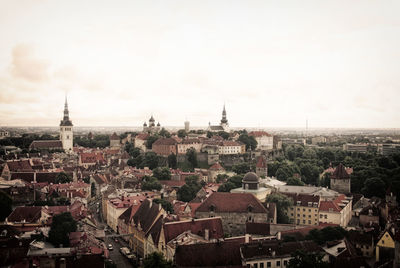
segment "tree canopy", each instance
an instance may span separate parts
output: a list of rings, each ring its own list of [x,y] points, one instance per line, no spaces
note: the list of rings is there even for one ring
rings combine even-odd
[[[239,136],[238,141],[239,141],[246,145],[246,150],[255,150],[257,146],[258,143],[257,142],[253,136],[249,136],[247,133],[243,133]]]
[[[162,186],[158,180],[156,179],[158,178],[148,176],[144,176],[142,180],[141,187],[142,190],[144,191],[161,190]]]
[[[285,195],[278,193],[273,193],[269,195],[268,195],[266,199],[267,204],[268,203],[274,203],[276,204],[277,214],[277,222],[280,223],[289,223],[289,218],[287,215],[288,208],[293,205],[293,200]]]
[[[69,247],[69,233],[71,232],[75,232],[77,229],[77,223],[73,218],[70,212],[66,212],[54,216],[53,215],[51,227],[49,233],[49,240],[53,245],[57,247],[61,245],[61,244],[65,247]]]
[[[145,259],[143,261],[143,267],[146,268],[172,268],[173,266],[171,261],[167,261],[163,255],[163,254],[156,252],[153,253],[148,255],[147,255]]]
[[[170,180],[171,178],[171,173],[169,168],[167,167],[158,167],[154,169],[153,170],[153,176],[159,180]]]
[[[177,193],[177,199],[184,202],[188,202],[192,200],[196,197],[197,192],[201,189],[202,185],[203,184],[199,182],[199,180],[198,176],[197,176],[191,175],[193,176],[188,176],[185,180],[186,183],[180,188],[179,189]]]
[[[12,200],[10,196],[4,192],[2,191],[0,191],[0,208],[1,206],[0,215],[0,221],[4,221],[6,217],[10,216],[9,215],[12,211]]]
[[[67,183],[72,182],[72,180],[69,175],[64,172],[60,172],[56,177],[56,178],[55,182],[58,183]]]
[[[292,258],[290,259],[287,267],[290,268],[328,268],[329,264],[328,263],[323,261],[323,255],[322,253],[314,252],[304,252],[303,250],[299,249],[292,253]]]

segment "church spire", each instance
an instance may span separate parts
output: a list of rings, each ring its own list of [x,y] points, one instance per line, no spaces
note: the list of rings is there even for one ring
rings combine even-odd
[[[221,124],[227,124],[228,120],[227,121],[226,112],[225,105],[224,103],[222,115]]]
[[[61,120],[60,126],[72,126],[72,123],[70,119],[69,118],[69,112],[68,107],[67,96],[65,96],[65,102],[64,109],[63,120]]]

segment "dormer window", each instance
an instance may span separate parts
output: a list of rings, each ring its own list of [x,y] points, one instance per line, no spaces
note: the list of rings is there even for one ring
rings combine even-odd
[[[209,210],[210,208],[210,212],[215,212],[215,207],[216,209],[215,205],[210,205]]]
[[[247,209],[249,211],[247,212],[252,212],[253,210],[253,206],[251,205],[249,205]]]
[[[301,205],[301,201],[297,201],[297,206],[300,206]]]

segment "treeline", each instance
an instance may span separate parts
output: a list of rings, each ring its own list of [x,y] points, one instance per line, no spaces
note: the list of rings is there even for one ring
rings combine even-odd
[[[319,186],[330,186],[330,173],[320,178],[320,174],[331,165],[334,169],[340,163],[347,167],[353,168],[353,172],[351,175],[351,189],[352,193],[361,193],[368,197],[377,196],[383,198],[388,187],[396,195],[400,195],[400,154],[396,154],[388,156],[379,155],[373,152],[363,153],[346,152],[340,149],[332,148],[317,148],[305,147],[301,145],[289,145],[284,147],[284,154],[268,164],[268,176],[274,176],[280,180],[289,182],[288,184],[304,183]]]
[[[83,136],[74,136],[74,145],[78,145],[83,147],[92,148],[104,148],[109,146],[110,144],[110,139],[109,135],[96,135],[91,139],[87,138],[89,137]]]
[[[47,134],[40,135],[34,134],[24,134],[20,137],[8,137],[0,140],[0,146],[14,146],[23,149],[28,149],[31,143],[35,140],[58,140],[60,135],[54,136]]]

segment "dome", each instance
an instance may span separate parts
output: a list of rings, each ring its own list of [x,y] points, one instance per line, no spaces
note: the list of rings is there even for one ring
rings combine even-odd
[[[242,181],[244,182],[251,183],[258,183],[259,181],[259,177],[253,172],[249,172],[244,175],[246,176],[244,176]]]

